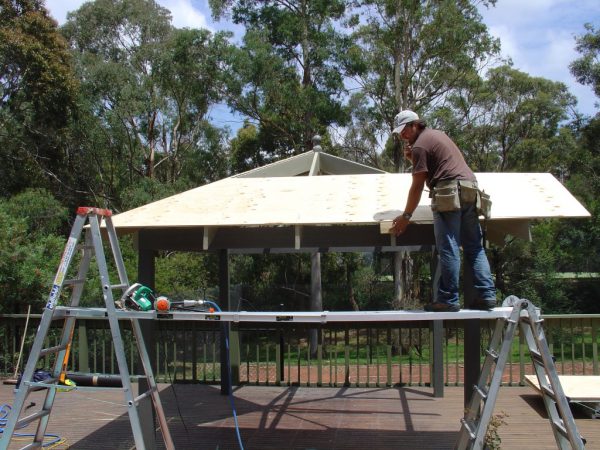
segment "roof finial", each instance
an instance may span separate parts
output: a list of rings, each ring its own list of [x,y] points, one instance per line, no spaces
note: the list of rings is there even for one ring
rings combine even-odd
[[[322,150],[320,143],[321,143],[321,136],[317,134],[312,138],[313,147],[313,151],[316,152],[321,152]]]

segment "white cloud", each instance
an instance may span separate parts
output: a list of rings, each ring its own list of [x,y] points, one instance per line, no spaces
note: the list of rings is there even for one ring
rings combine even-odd
[[[205,14],[203,13],[192,5],[191,0],[163,0],[158,2],[162,6],[170,10],[172,15],[172,24],[178,28],[198,28],[211,29],[208,24]]]
[[[205,13],[198,8],[194,7],[191,0],[157,0],[158,4],[170,10],[172,17],[172,24],[178,28],[204,28],[212,30],[208,23]],[[46,0],[45,4],[50,13],[61,25],[65,23],[67,14],[69,12],[77,10],[86,1],[82,0]]]
[[[59,25],[65,24],[67,13],[75,10],[79,8],[84,2],[84,0],[46,0],[45,3],[46,8],[49,10],[51,16],[58,21]]]
[[[579,56],[575,49],[575,36],[585,33],[584,24],[600,17],[600,2],[596,0],[581,0],[575,5],[569,0],[498,0],[496,6],[488,9],[481,7],[480,12],[492,35],[500,39],[502,47],[502,55],[511,58],[515,68],[534,76],[544,77],[551,80],[564,82],[579,100],[579,110],[587,114],[595,114],[594,102],[598,101],[590,88],[577,83],[570,73],[569,64]]]

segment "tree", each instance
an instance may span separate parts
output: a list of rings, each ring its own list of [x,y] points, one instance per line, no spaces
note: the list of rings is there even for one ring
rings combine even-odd
[[[449,95],[444,107],[437,109],[433,117],[444,130],[451,135],[463,152],[470,166],[476,171],[551,171],[558,175],[564,165],[565,153],[574,149],[574,140],[569,130],[561,126],[576,102],[564,84],[537,77],[532,77],[513,68],[508,64],[490,70],[485,79],[473,78],[469,84]]]
[[[66,220],[66,210],[48,191],[37,189],[30,189],[14,196],[10,200],[0,199],[0,271],[0,313],[21,313],[27,310],[27,304],[32,305],[32,312],[40,312],[44,305],[64,247],[64,239],[59,235]]]
[[[6,196],[19,192],[29,186],[58,187],[69,184],[69,156],[65,149],[64,142],[67,126],[74,112],[78,85],[70,63],[70,57],[66,43],[58,31],[56,24],[49,16],[41,0],[0,0],[0,159],[0,176],[3,181],[0,188],[0,195]]]
[[[412,109],[423,115],[444,101],[453,90],[460,87],[499,51],[499,42],[491,37],[476,8],[476,2],[463,0],[452,2],[438,2],[406,0],[367,0],[358,2],[358,15],[351,18],[348,23],[356,29],[350,41],[355,43],[345,51],[344,65],[347,73],[359,87],[358,96],[364,97],[354,117],[355,124],[362,130],[361,134],[367,143],[381,141],[381,136],[377,136],[377,132],[390,134],[393,129],[394,116],[402,109]],[[394,172],[403,168],[403,158],[399,142],[390,147]],[[483,5],[493,5],[496,1],[483,1]]]
[[[589,32],[576,38],[576,49],[582,56],[571,63],[570,68],[571,72],[576,78],[579,83],[592,86],[596,96],[600,97],[600,29],[596,30],[594,26],[588,23],[584,28]]]
[[[260,2],[225,0],[210,0],[214,18],[219,18],[230,12],[233,22],[247,27],[243,45],[232,61],[234,78],[229,86],[228,101],[232,107],[257,123],[262,151],[276,158],[295,154],[312,148],[312,137],[316,134],[324,135],[330,124],[345,124],[346,116],[339,97],[344,89],[342,76],[334,61],[334,56],[339,49],[340,37],[334,25],[344,12],[346,2],[338,1],[302,0],[298,2],[283,0],[271,0]]]
[[[87,188],[102,204],[113,205],[120,209],[122,191],[140,185],[143,178],[156,178],[159,182],[175,184],[181,179],[186,179],[180,188],[216,180],[226,173],[226,157],[220,149],[226,134],[208,123],[206,116],[211,105],[219,101],[225,59],[229,46],[226,33],[213,35],[206,30],[176,30],[170,24],[170,12],[150,0],[98,0],[85,4],[69,17],[63,29],[72,47],[82,84],[81,109],[85,112],[76,129],[80,152],[85,154],[90,166],[95,168],[96,178]]]

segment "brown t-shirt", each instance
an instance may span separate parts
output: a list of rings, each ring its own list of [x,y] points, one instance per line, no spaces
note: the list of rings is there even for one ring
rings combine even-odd
[[[427,185],[430,188],[435,185],[438,181],[459,179],[463,180],[476,181],[476,177],[466,163],[462,154],[454,142],[442,131],[426,128],[420,134],[412,147],[413,173],[428,172]]]

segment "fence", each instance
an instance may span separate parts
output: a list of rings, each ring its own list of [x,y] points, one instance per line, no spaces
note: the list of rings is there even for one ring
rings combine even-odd
[[[234,382],[259,385],[346,386],[374,387],[400,385],[429,385],[431,380],[431,332],[428,323],[412,323],[387,322],[362,324],[352,323],[315,325],[284,323],[258,327],[254,324],[239,324],[232,329],[232,348],[240,349],[233,354]],[[160,382],[197,382],[215,384],[220,382],[221,374],[221,324],[216,323],[157,320],[155,324],[154,344],[155,376]],[[598,330],[600,326],[600,315],[545,315],[544,320],[545,331],[559,374],[599,375],[598,350]],[[107,320],[84,319],[78,321],[72,347],[69,371],[112,374],[118,372]],[[25,324],[25,315],[0,315],[0,375],[13,377]],[[464,336],[460,321],[446,321],[444,325],[444,381],[446,385],[463,385],[462,361]],[[504,376],[504,385],[523,385],[525,375],[533,372],[525,342],[519,337],[514,343]],[[125,345],[132,374],[138,372],[137,351],[132,343],[130,326],[125,320],[122,324]],[[26,334],[22,368],[39,322],[40,315],[32,315]],[[481,344],[482,356],[492,331],[493,322],[481,320]],[[50,345],[55,345],[60,337],[58,328],[49,334]],[[52,355],[43,360],[45,369],[52,366]]]

